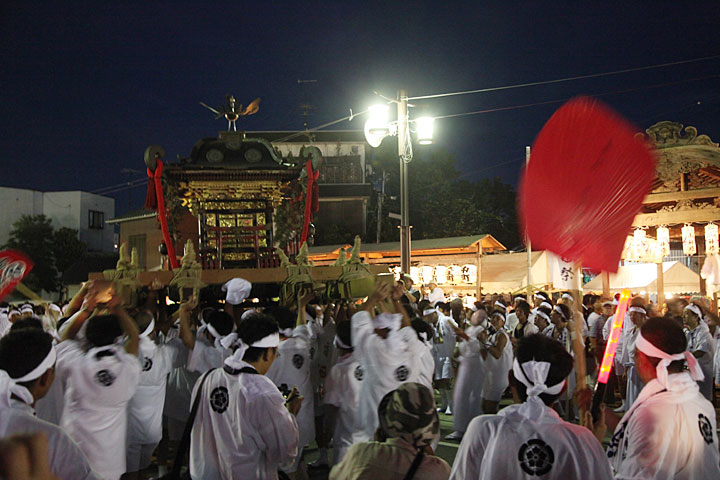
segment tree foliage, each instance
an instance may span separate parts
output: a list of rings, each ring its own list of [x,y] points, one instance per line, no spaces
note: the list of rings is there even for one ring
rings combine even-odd
[[[85,244],[77,239],[78,231],[65,227],[54,230],[50,219],[43,215],[23,215],[14,224],[7,243],[3,247],[22,251],[34,262],[34,268],[23,281],[28,287],[38,293],[42,290],[50,292],[58,291],[61,286],[59,273],[65,271],[82,257],[86,248]]]
[[[499,178],[485,178],[474,181],[466,180],[457,169],[454,156],[436,148],[430,153],[417,153],[408,169],[410,215],[413,239],[449,237],[490,233],[507,247],[512,248],[520,244],[516,208],[516,192],[513,186],[502,182]],[[376,151],[371,163],[379,179],[381,170],[388,174],[385,189],[386,194],[381,220],[381,241],[397,241],[399,237],[397,220],[388,219],[388,212],[400,213],[399,162],[393,142],[384,142]],[[377,194],[368,204],[368,224],[367,241],[375,241],[377,228]]]

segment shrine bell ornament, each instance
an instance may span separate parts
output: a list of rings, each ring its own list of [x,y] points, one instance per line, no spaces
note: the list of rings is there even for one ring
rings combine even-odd
[[[518,199],[521,227],[526,231],[534,249],[551,251],[568,261],[579,262],[585,267],[598,271],[616,272],[626,238],[631,229],[634,217],[641,210],[644,197],[650,192],[656,165],[655,155],[645,140],[635,135],[640,131],[621,116],[599,101],[586,97],[578,97],[567,102],[553,114],[538,135],[532,148],[530,159],[520,181]]]

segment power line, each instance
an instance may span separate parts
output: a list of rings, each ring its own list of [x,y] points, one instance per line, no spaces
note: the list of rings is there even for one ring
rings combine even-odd
[[[519,88],[572,81],[584,79],[601,77],[646,70],[692,63],[720,58],[720,55],[710,56],[687,60],[626,69],[614,71],[563,78],[551,80],[532,82],[518,84],[465,91],[437,94],[413,97],[409,97],[408,100],[428,99],[479,93]]]
[[[436,119],[443,119],[450,118],[502,111],[526,108],[536,106],[560,103],[568,101],[572,97],[561,99],[525,104],[481,110],[471,112],[467,112],[433,117]],[[641,87],[631,88],[589,95],[593,97],[598,97],[626,93],[643,90],[658,88],[696,81],[704,80],[714,78],[720,78],[720,74],[715,74],[706,76],[689,79],[673,82],[668,82],[660,84],[646,85]]]

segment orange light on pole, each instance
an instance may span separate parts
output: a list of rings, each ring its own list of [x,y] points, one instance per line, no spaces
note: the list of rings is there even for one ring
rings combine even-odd
[[[609,375],[611,371],[620,335],[622,333],[624,318],[627,311],[630,298],[630,290],[624,289],[621,294],[613,322],[604,353],[598,376],[598,381],[595,387],[591,408],[591,412],[594,422],[597,422],[600,417],[600,406],[604,397]]]
[[[598,378],[599,383],[607,384],[610,371],[612,367],[620,335],[622,331],[624,318],[628,307],[630,296],[629,290],[625,289],[621,294],[611,329],[606,346],[601,365]]]

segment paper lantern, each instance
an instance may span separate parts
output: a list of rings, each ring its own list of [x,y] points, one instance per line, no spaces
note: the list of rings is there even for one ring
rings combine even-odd
[[[645,252],[647,248],[645,242],[646,238],[646,234],[644,229],[639,228],[634,231],[633,236],[633,244],[634,256],[637,258],[641,257]]]
[[[434,271],[434,270],[432,266],[425,266],[421,267],[421,272],[422,282],[426,284],[434,281],[433,275]]]
[[[464,282],[469,283],[475,283],[477,276],[477,266],[473,264],[467,264],[462,267],[463,274],[462,277]]]
[[[446,284],[447,282],[447,275],[448,269],[444,266],[438,265],[437,267],[436,265],[434,272],[435,278],[438,284]]]
[[[417,283],[422,283],[420,279],[420,275],[419,268],[417,267],[410,267],[410,275],[414,283],[419,284]]]
[[[462,282],[462,276],[463,272],[462,268],[458,265],[453,265],[449,267],[449,274],[451,282],[456,284]]]
[[[682,230],[683,254],[690,256],[695,255],[697,251],[696,247],[695,232],[695,228],[691,225],[685,225]]]
[[[665,257],[670,255],[670,250],[669,229],[666,227],[662,226],[657,228],[656,234],[658,245],[658,250],[659,256]]]
[[[713,223],[711,223],[705,226],[705,245],[706,255],[713,255],[719,253],[718,236],[718,226]]]

